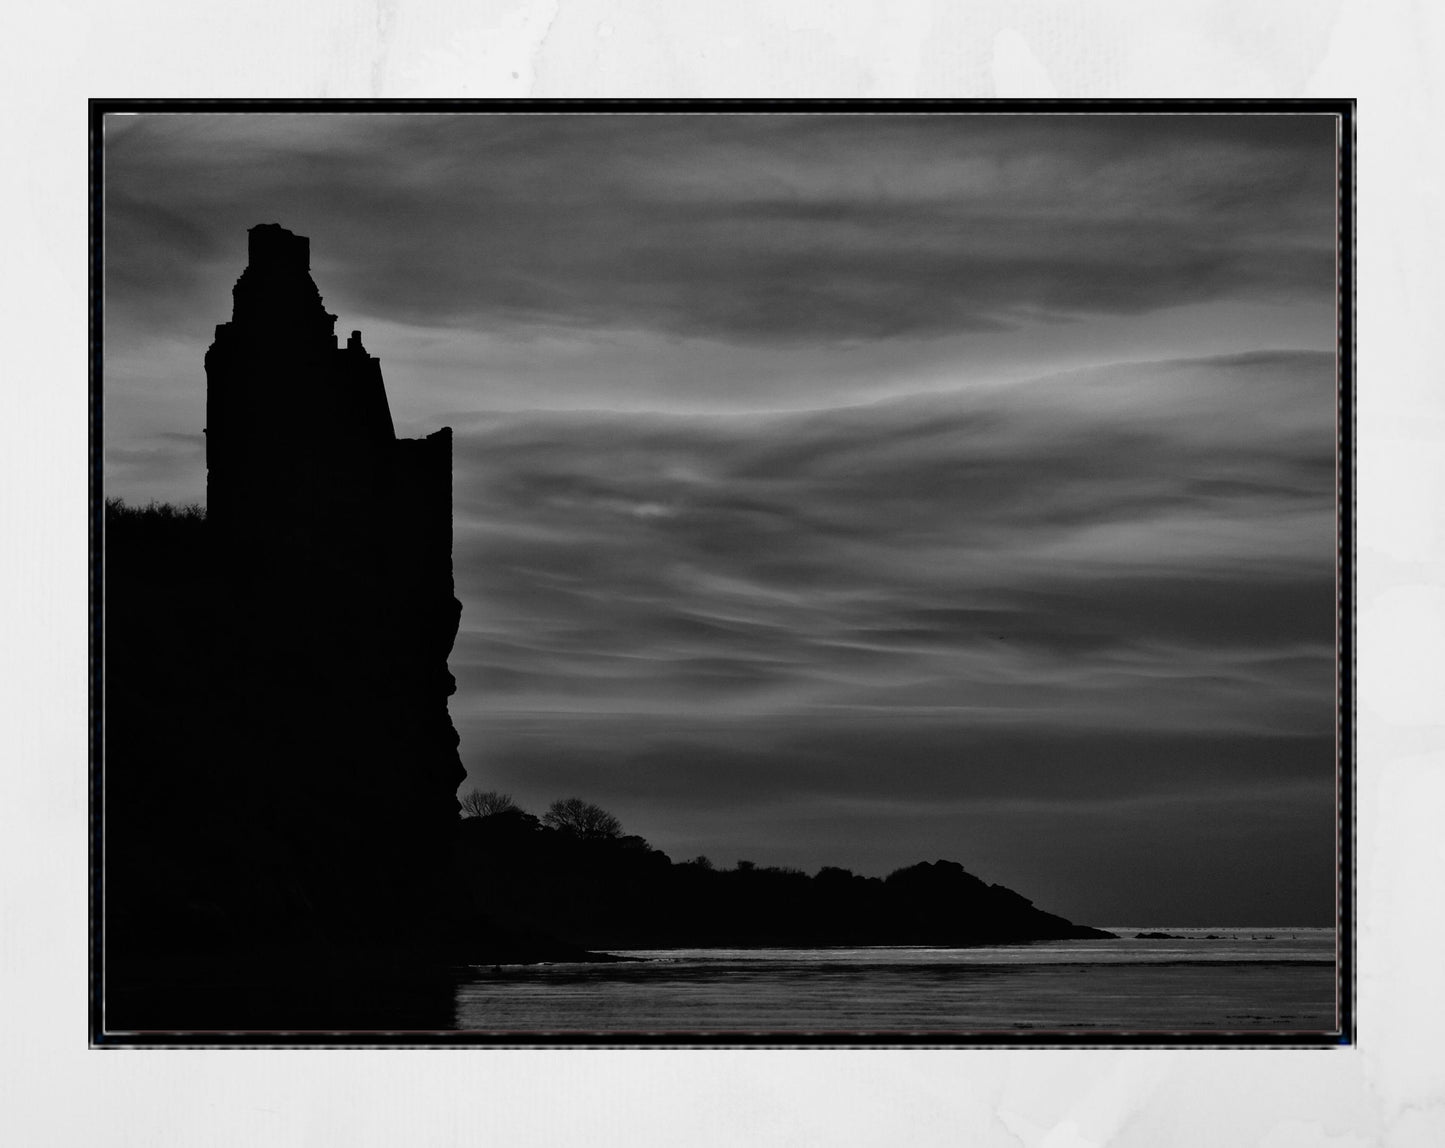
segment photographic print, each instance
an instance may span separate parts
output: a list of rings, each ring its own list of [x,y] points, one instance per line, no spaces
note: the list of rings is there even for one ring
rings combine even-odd
[[[1331,1045],[1351,1040],[1349,639],[1349,103],[121,103],[92,103],[93,1044]]]

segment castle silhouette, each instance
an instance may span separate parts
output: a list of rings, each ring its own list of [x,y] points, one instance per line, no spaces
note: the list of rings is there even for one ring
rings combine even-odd
[[[247,970],[284,969],[317,954],[436,954],[446,931],[461,766],[447,702],[456,685],[446,666],[461,612],[452,581],[451,429],[416,440],[396,438],[380,367],[355,331],[342,347],[309,269],[309,240],[273,223],[249,230],[249,262],[233,288],[234,308],[205,355],[207,390],[207,511],[204,520],[108,515],[105,554],[105,949],[117,1006],[141,1026],[227,1022],[222,993],[189,997],[156,971],[181,954],[247,960]]]
[[[296,817],[276,810],[285,837],[304,846],[304,875],[329,926],[344,933],[375,932],[378,923],[415,925],[431,911],[457,811],[455,791],[464,776],[446,703],[456,685],[446,666],[461,614],[452,575],[451,431],[447,427],[421,440],[396,438],[379,362],[363,348],[359,330],[341,347],[309,269],[309,240],[273,223],[249,230],[249,263],[233,288],[234,310],[205,355],[208,527],[231,599],[229,688],[241,703],[232,726],[247,770],[259,773],[267,791],[301,796]]]

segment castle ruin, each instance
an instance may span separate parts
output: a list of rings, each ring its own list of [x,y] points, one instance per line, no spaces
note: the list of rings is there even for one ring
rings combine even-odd
[[[455,791],[464,775],[446,702],[456,685],[446,666],[460,616],[452,575],[451,431],[448,427],[419,440],[397,439],[378,360],[366,351],[357,331],[342,346],[310,273],[309,240],[274,223],[249,229],[249,262],[233,288],[234,308],[205,355],[207,386],[207,524],[218,585],[225,587],[214,675],[228,768],[258,824],[293,861],[303,898],[330,936],[407,933],[436,916],[457,810]]]

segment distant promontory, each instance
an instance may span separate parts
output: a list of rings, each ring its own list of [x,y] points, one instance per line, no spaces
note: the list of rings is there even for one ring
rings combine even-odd
[[[629,949],[774,946],[797,947],[896,945],[964,946],[1113,936],[1043,911],[1012,889],[985,882],[949,859],[913,864],[879,878],[825,865],[813,876],[792,868],[762,866],[746,861],[722,870],[703,857],[676,863],[639,837],[622,834],[614,819],[577,798],[553,806],[593,809],[606,832],[582,830],[554,812],[542,820],[517,808],[503,795],[485,794],[477,805],[489,811],[463,819],[457,830],[457,878],[474,912],[516,931],[540,933],[592,949]]]

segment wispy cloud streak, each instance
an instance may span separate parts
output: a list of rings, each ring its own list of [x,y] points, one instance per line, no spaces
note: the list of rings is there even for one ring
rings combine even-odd
[[[1334,291],[1332,120],[1322,117],[1187,118],[682,116],[480,117],[146,117],[114,131],[108,168],[109,272],[137,309],[165,311],[176,283],[197,283],[230,255],[226,242],[263,212],[314,234],[319,263],[346,303],[370,314],[421,324],[654,330],[741,343],[847,342],[1011,327],[1039,320],[1136,313],[1226,297],[1327,299]]]
[[[491,709],[538,706],[777,712],[805,706],[954,707],[1020,721],[1207,730],[1329,729],[1333,628],[1332,363],[1328,356],[1297,354],[1139,365],[1003,387],[811,414],[725,418],[527,414],[488,416],[460,432],[457,561],[470,606],[459,671]]]

